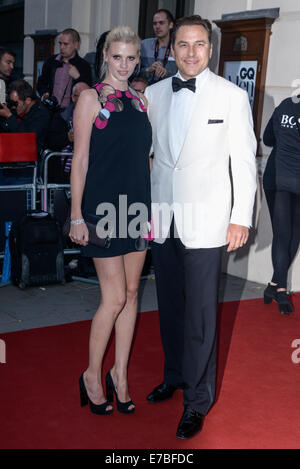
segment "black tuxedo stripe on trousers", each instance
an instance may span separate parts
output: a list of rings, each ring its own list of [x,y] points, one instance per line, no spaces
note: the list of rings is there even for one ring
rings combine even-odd
[[[164,375],[164,382],[176,386],[184,382],[184,405],[189,405],[202,414],[206,415],[215,398],[216,375],[216,335],[218,292],[221,269],[222,248],[189,249],[184,246],[179,238],[174,235],[174,220],[170,230],[170,235],[163,244],[152,242],[152,252],[156,281],[162,342],[165,356]]]

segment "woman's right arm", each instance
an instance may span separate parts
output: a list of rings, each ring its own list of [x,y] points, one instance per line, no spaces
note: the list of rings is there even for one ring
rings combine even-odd
[[[99,107],[96,94],[93,90],[87,90],[82,92],[76,105],[73,122],[74,130],[74,153],[72,161],[71,178],[71,220],[81,220],[83,217],[81,207],[89,161],[89,151],[91,134],[94,120],[97,114],[97,107]],[[71,226],[70,235],[71,239],[75,242],[82,245],[86,245],[88,241],[88,233],[86,225],[84,223]]]

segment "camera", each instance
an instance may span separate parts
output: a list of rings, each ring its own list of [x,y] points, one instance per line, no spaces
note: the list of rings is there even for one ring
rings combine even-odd
[[[17,106],[18,106],[18,102],[14,101],[10,99],[7,99],[7,104],[6,104],[7,106],[11,111],[16,110]]]
[[[17,105],[18,107],[18,102],[16,102],[10,99],[7,99],[6,101],[6,105],[10,110],[12,112],[16,111]],[[3,107],[0,102],[0,109],[3,109]]]
[[[57,98],[55,96],[51,96],[47,98],[45,98],[43,99],[43,103],[49,110],[54,111],[58,111],[60,108]]]

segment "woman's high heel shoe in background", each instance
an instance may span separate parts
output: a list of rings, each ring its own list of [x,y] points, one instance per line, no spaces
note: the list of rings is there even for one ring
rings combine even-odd
[[[271,285],[270,282],[264,291],[264,304],[268,304],[272,303],[273,298],[276,302],[277,286],[278,285]]]
[[[109,371],[106,376],[106,393],[108,401],[111,403],[113,402],[113,394],[115,394],[117,405],[117,409],[120,413],[129,414],[133,413],[135,411],[135,407],[130,408],[130,407],[135,405],[132,400],[129,401],[124,403],[119,401],[119,400],[116,388],[114,384],[111,376],[111,372]]]
[[[277,291],[276,294],[276,302],[277,300],[279,310],[282,315],[287,316],[292,313],[293,313],[293,308],[290,301],[288,296],[287,291],[283,290],[284,291]]]
[[[270,282],[264,292],[264,304],[270,304],[273,300],[277,302],[279,310],[282,315],[286,316],[292,313],[293,312],[293,308],[291,304],[287,293],[286,290],[278,291],[277,292],[278,286],[279,285],[271,285]]]
[[[113,408],[107,410],[107,407],[111,406],[110,402],[107,401],[102,404],[98,405],[93,403],[90,399],[87,392],[83,378],[83,374],[79,379],[79,383],[80,397],[81,407],[85,406],[89,404],[91,412],[98,415],[109,415],[113,412]]]

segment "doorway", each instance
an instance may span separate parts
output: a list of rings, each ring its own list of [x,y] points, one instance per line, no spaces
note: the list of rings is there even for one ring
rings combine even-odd
[[[2,0],[0,3],[0,46],[12,49],[16,54],[15,68],[13,72],[13,78],[18,78],[23,76],[23,55],[24,33],[24,1],[9,1]]]

